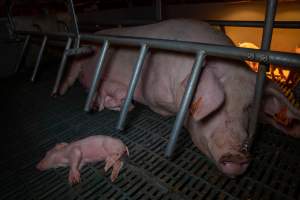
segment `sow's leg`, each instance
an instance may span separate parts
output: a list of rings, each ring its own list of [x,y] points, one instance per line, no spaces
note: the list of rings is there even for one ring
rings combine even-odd
[[[98,107],[99,112],[100,111],[105,108],[112,110],[120,111],[127,94],[127,86],[119,82],[110,80],[106,80],[102,82],[98,91],[98,93],[94,103],[94,106]],[[134,109],[131,105],[130,110]]]

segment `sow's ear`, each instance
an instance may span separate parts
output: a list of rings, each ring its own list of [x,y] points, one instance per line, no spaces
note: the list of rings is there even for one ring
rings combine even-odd
[[[219,108],[223,103],[225,99],[224,89],[217,78],[212,70],[208,68],[204,68],[204,69],[201,74],[199,83],[196,89],[194,97],[192,102],[190,106],[190,113],[195,120],[200,120],[204,118]],[[182,88],[183,90],[184,91],[190,76],[189,74],[181,83]]]
[[[262,120],[266,122],[271,124],[282,131],[288,135],[295,137],[300,137],[300,117],[299,102],[297,102],[292,91],[287,88],[281,88],[277,85],[269,82],[266,86],[261,108],[262,114]]]

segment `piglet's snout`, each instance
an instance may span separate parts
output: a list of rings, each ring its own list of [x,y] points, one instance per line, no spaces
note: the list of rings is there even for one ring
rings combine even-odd
[[[40,161],[36,166],[37,169],[41,171],[45,170],[45,168],[43,162],[44,161]]]
[[[250,156],[247,154],[233,154],[227,153],[229,154],[224,154],[219,160],[219,165],[223,173],[232,178],[244,173],[249,165],[250,161]]]

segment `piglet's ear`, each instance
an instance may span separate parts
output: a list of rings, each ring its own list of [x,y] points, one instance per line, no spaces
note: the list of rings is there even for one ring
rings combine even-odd
[[[224,90],[219,81],[212,70],[208,68],[205,68],[202,72],[201,74],[199,83],[196,89],[194,97],[190,106],[190,113],[195,120],[200,120],[204,118],[219,108],[223,103],[225,99],[225,97]],[[188,75],[181,83],[181,85],[183,89],[184,90],[187,84],[190,75]]]

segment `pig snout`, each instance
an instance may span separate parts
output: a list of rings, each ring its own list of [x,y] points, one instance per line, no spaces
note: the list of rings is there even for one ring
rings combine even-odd
[[[37,169],[41,171],[47,170],[46,169],[46,167],[44,161],[40,161],[36,166],[36,170]]]
[[[233,178],[244,173],[249,165],[250,161],[250,157],[247,153],[235,154],[228,153],[221,156],[218,162],[219,162],[218,165],[222,172],[226,175],[232,178]]]

